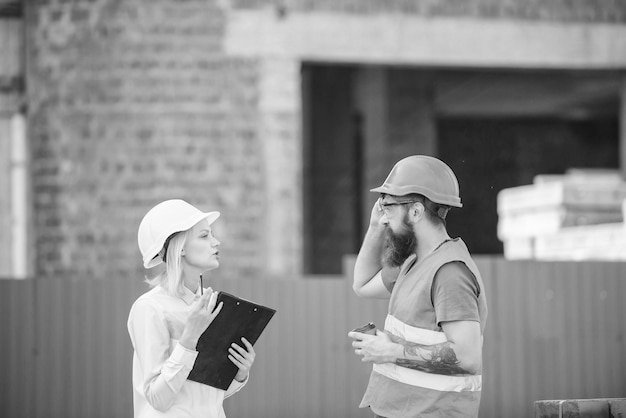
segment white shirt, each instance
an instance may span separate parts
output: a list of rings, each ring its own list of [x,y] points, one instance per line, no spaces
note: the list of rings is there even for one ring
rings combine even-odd
[[[156,286],[136,300],[131,309],[128,320],[128,329],[134,350],[133,363],[133,397],[135,418],[162,417],[184,417],[225,418],[223,407],[223,400],[241,389],[247,381],[241,382],[234,380],[226,391],[192,381],[187,379],[199,352],[186,349],[177,342],[181,336],[193,302],[199,298],[199,293],[194,294],[185,287],[183,297],[170,296],[161,286]]]

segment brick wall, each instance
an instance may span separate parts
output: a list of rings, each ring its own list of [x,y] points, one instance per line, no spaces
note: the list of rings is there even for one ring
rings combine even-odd
[[[255,0],[133,0],[25,1],[26,32],[28,37],[27,63],[29,135],[32,146],[34,225],[38,275],[96,277],[142,275],[136,241],[137,225],[147,209],[165,198],[184,198],[205,210],[216,209],[224,213],[215,230],[222,242],[222,266],[217,275],[247,276],[265,272],[294,275],[302,270],[302,160],[299,56],[249,54],[248,58],[226,55],[224,43],[231,9],[276,7],[274,2]],[[574,21],[626,22],[626,3],[606,0],[503,0],[459,0],[325,1],[284,1],[277,12],[328,10],[373,13],[392,11],[431,15]],[[404,89],[401,79],[390,86],[391,91]],[[376,171],[387,172],[388,168],[376,167]]]
[[[608,0],[435,0],[389,0],[385,1],[375,0],[284,0],[279,2],[264,0],[232,0],[233,5],[238,8],[256,8],[272,6],[276,8],[279,13],[289,13],[289,11],[333,11],[355,13],[374,13],[389,12],[414,14],[427,16],[472,17],[502,19],[500,18],[531,20],[581,22],[626,22],[626,3],[622,1]]]
[[[28,20],[29,57],[28,90],[30,138],[32,145],[37,275],[99,277],[142,274],[136,240],[137,226],[144,213],[157,202],[170,198],[183,198],[205,210],[221,210],[222,216],[215,229],[222,242],[222,275],[247,275],[264,268],[263,246],[264,186],[262,145],[257,131],[258,63],[252,60],[229,58],[223,54],[220,43],[224,28],[224,14],[216,3],[204,0],[177,2],[165,0],[120,1],[112,0],[67,2],[58,1],[31,2],[25,12]]]

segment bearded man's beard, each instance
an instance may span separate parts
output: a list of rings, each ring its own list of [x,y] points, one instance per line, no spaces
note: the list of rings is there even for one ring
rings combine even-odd
[[[383,256],[382,263],[389,267],[398,267],[402,265],[409,256],[416,253],[418,244],[414,233],[405,215],[399,232],[395,233],[387,226],[386,230]]]

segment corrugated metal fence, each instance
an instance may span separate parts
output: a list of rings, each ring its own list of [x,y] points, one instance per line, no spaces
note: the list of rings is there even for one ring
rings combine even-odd
[[[484,277],[490,311],[485,337],[482,417],[532,417],[534,400],[576,398],[623,397],[626,392],[626,263],[560,263],[514,262],[480,257],[478,262]],[[140,280],[119,278],[105,281],[31,280],[0,280],[0,360],[4,381],[0,388],[0,417],[132,417],[131,383],[131,349],[126,329],[126,318],[132,301],[147,288]],[[305,278],[297,280],[219,280],[212,286],[273,307],[279,311],[257,344],[257,358],[248,387],[225,403],[229,417],[293,418],[372,417],[368,412],[357,408],[369,375],[369,368],[354,356],[346,334],[351,328],[371,320],[382,326],[387,302],[379,300],[361,300],[355,297],[346,278]]]

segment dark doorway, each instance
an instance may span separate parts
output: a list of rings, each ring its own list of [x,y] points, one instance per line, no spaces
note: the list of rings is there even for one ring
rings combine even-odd
[[[344,255],[357,253],[362,237],[361,197],[364,187],[360,179],[363,169],[362,148],[363,142],[359,115],[353,105],[353,82],[354,68],[337,66],[310,65],[303,67],[303,74],[305,143],[303,159],[304,175],[304,240],[305,254],[304,261],[306,274],[336,274],[342,272],[342,262]]]
[[[619,168],[619,132],[618,115],[621,80],[619,73],[602,71],[445,69],[371,66],[327,65],[319,63],[303,65],[304,153],[303,157],[304,201],[304,261],[306,274],[337,274],[342,272],[344,256],[357,253],[364,235],[373,198],[368,189],[379,186],[397,159],[410,154],[427,153],[440,157],[452,167],[459,179],[464,208],[451,212],[448,223],[450,235],[463,237],[473,254],[502,254],[503,246],[497,236],[497,194],[501,189],[532,183],[534,176],[541,174],[563,174],[568,168]]]

